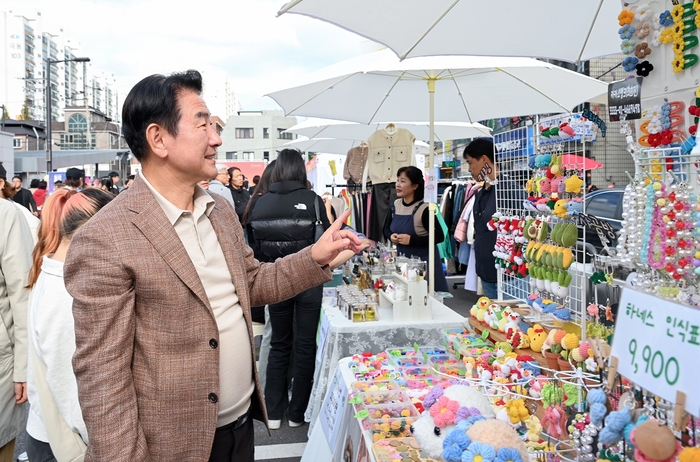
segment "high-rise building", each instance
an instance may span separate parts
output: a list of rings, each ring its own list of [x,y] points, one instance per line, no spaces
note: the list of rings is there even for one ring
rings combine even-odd
[[[79,41],[65,36],[63,29],[53,30],[44,27],[44,19],[39,11],[21,13],[11,10],[0,11],[0,59],[5,65],[0,67],[0,105],[4,105],[10,118],[19,119],[46,120],[46,60],[67,60],[85,56],[81,51]],[[118,120],[118,104],[116,93],[114,76],[101,71],[88,62],[69,62],[51,64],[48,79],[52,101],[51,121],[63,121],[66,106],[80,106],[91,107],[103,113],[112,120]]]
[[[229,81],[225,72],[217,69],[205,69],[201,71],[203,79],[203,97],[211,113],[217,116],[224,121],[237,114],[242,108],[239,102],[231,84]]]

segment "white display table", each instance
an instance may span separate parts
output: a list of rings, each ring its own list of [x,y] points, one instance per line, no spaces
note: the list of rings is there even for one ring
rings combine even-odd
[[[371,449],[373,442],[368,432],[362,430],[361,422],[353,417],[354,413],[353,406],[347,402],[343,408],[336,411],[340,418],[335,419],[337,438],[334,447],[330,447],[328,439],[322,425],[313,425],[301,461],[308,462],[326,461],[331,462],[341,462],[347,459],[351,460],[375,462]],[[352,358],[344,358],[335,364],[342,373],[342,377],[346,390],[350,390],[354,377],[347,364]],[[347,457],[347,446],[352,447],[353,457]],[[317,423],[320,417],[316,417],[313,423]],[[319,403],[319,412],[322,407]]]
[[[393,321],[392,307],[379,307],[379,321],[354,323],[342,315],[339,309],[331,306],[332,298],[324,298],[319,341],[313,388],[304,419],[310,423],[309,435],[311,435],[330,381],[333,377],[340,359],[364,352],[372,352],[377,353],[389,348],[412,346],[416,343],[423,345],[443,345],[442,329],[462,328],[466,319],[435,299],[432,300],[432,319],[416,321]]]

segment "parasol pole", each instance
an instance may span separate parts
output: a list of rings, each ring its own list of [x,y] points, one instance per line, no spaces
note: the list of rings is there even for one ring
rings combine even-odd
[[[434,107],[435,83],[438,78],[431,71],[427,79],[429,98],[429,134],[429,158],[428,167],[429,175],[433,175],[434,159]],[[429,247],[428,270],[429,277],[428,288],[430,295],[435,296],[435,267],[434,263],[435,259],[435,220],[433,204],[429,204]]]

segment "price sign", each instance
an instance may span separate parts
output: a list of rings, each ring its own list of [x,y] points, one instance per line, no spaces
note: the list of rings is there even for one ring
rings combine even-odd
[[[626,287],[623,292],[614,332],[614,337],[611,354],[618,358],[618,372],[622,375],[640,386],[675,404],[677,391],[682,391],[687,395],[686,410],[696,416],[700,416],[700,394],[697,390],[700,379],[700,370],[697,366],[697,358],[700,353],[700,311]]]
[[[324,434],[328,442],[330,448],[334,448],[344,420],[343,416],[348,405],[348,391],[339,366],[338,367],[324,399],[317,424],[322,426]]]

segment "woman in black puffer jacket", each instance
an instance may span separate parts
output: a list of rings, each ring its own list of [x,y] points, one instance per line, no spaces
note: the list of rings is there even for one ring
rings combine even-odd
[[[290,428],[303,425],[305,411],[310,396],[315,365],[316,335],[320,314],[322,295],[322,285],[308,290],[285,302],[269,305],[269,312],[272,329],[271,347],[266,374],[265,397],[269,420],[269,428],[278,429],[287,407]],[[269,193],[259,198],[248,219],[258,251],[263,260],[271,262],[296,252],[315,242],[316,203],[324,229],[330,227],[323,201],[314,191],[307,189],[305,165],[300,153],[296,150],[286,149],[279,153],[273,173]],[[293,382],[291,399],[288,403],[288,371],[292,346],[294,350]]]

